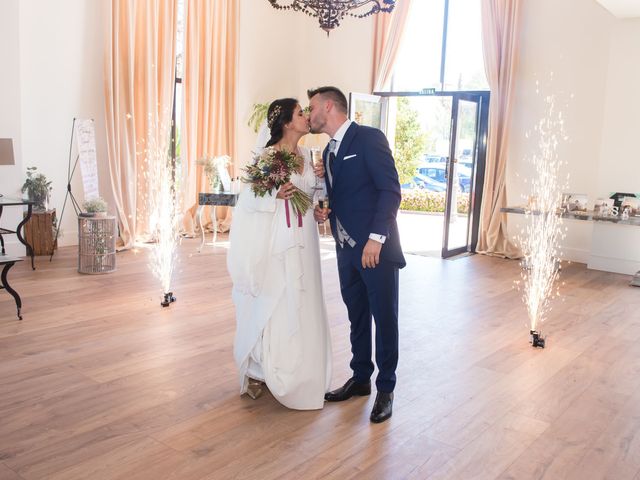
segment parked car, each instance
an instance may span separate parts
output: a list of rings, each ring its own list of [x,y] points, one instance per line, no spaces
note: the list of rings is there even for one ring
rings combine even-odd
[[[447,163],[426,163],[428,164],[423,164],[417,168],[417,172],[421,175],[440,183],[446,185],[447,181]],[[457,166],[458,186],[462,192],[470,192],[471,176],[471,170],[466,166],[458,164]]]
[[[442,156],[431,154],[425,154],[423,159],[423,163],[445,163],[445,165],[448,161],[448,156]]]
[[[416,173],[412,180],[406,183],[401,185],[401,189],[406,191],[417,190],[425,190],[435,192],[442,192],[446,190],[446,184],[420,174]]]
[[[471,149],[467,148],[468,149],[463,149],[459,159],[458,158],[458,163],[459,165],[463,165],[470,169],[472,168],[473,164],[473,160],[472,153]]]
[[[424,189],[429,191],[438,192],[442,192],[446,191],[447,184],[439,181],[435,179],[428,176],[423,175],[420,173],[416,173],[414,177],[414,181]]]

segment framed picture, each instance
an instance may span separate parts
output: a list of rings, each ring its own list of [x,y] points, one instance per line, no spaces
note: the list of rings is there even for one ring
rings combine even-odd
[[[622,203],[623,199],[629,197],[633,197],[637,198],[640,197],[640,194],[631,193],[615,192],[610,195],[609,198],[614,200],[614,206],[617,207],[621,212]]]
[[[595,201],[594,206],[594,216],[607,216],[612,214],[612,209],[614,205],[614,199],[606,199],[600,198]]]
[[[568,193],[564,193],[562,197],[561,209],[566,212],[571,213],[586,213],[587,209],[588,200],[588,196],[585,194]]]
[[[620,209],[622,213],[626,211],[629,216],[640,216],[640,199],[634,196],[635,197],[623,197]]]

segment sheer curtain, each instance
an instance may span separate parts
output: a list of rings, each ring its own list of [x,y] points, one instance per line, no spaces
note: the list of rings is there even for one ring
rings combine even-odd
[[[506,215],[499,210],[506,205],[506,179],[507,151],[510,129],[510,114],[512,105],[517,58],[518,16],[520,0],[482,0],[482,28],[485,68],[491,92],[486,168],[477,252],[511,258],[520,257],[518,249],[509,241],[507,233]]]
[[[171,123],[175,67],[175,51],[177,0],[110,0],[105,63],[105,89],[108,160],[116,210],[119,223],[121,247],[130,248],[137,239],[145,238],[147,224],[146,201],[148,188],[144,173],[147,150],[155,145],[167,144]]]
[[[398,2],[391,14],[380,13],[375,16],[374,35],[373,70],[372,75],[372,92],[380,91],[387,87],[390,83],[398,51],[404,34],[405,26],[413,0],[403,0]]]
[[[202,166],[195,165],[198,159],[223,155],[230,155],[232,162],[236,162],[235,140],[236,90],[239,20],[239,0],[217,0],[213,1],[185,0],[185,52],[184,75],[185,115],[182,149],[183,172],[185,180],[183,202],[185,213],[184,230],[192,235],[198,193],[208,191],[209,186]],[[216,211],[221,222],[220,229],[227,230],[230,223],[231,209],[219,207]]]

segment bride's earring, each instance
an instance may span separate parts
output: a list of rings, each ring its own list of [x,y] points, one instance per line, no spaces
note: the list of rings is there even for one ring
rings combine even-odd
[[[249,378],[248,381],[247,391],[246,392],[248,396],[254,400],[258,398],[262,395],[263,391],[263,382],[253,379]]]

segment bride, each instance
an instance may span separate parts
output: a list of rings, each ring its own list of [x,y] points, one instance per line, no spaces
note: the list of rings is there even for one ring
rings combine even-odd
[[[269,107],[267,118],[271,136],[266,146],[298,153],[300,160],[298,171],[292,175],[290,183],[283,185],[276,194],[257,198],[248,186],[242,191],[235,209],[230,234],[230,247],[227,264],[233,283],[232,297],[236,308],[237,325],[234,348],[234,356],[239,372],[241,392],[257,399],[265,385],[277,400],[288,408],[303,410],[322,409],[331,378],[331,346],[322,286],[318,231],[311,208],[303,217],[301,228],[296,220],[287,225],[287,204],[294,186],[312,196],[316,175],[323,178],[324,172],[321,167],[314,174],[309,151],[298,146],[299,139],[309,132],[308,120],[296,99],[285,98],[274,101]],[[288,217],[296,218],[292,211]]]

